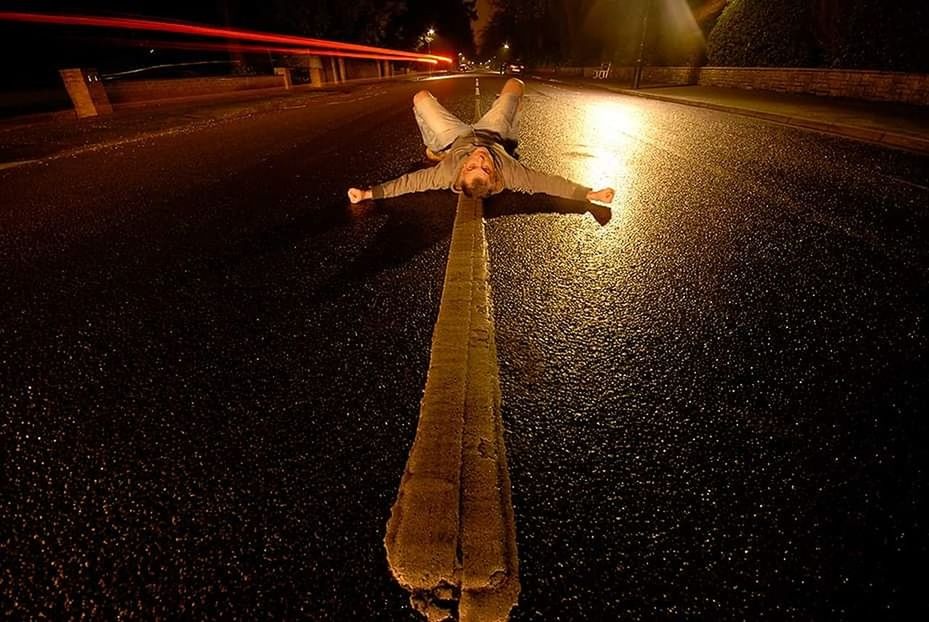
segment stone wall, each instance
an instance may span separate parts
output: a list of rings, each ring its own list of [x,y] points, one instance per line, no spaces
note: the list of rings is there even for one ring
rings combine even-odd
[[[816,69],[748,68],[704,67],[699,72],[699,85],[766,90],[782,92],[802,93],[882,101],[890,101],[914,104],[929,105],[929,75],[889,72]]]
[[[701,68],[697,67],[651,67],[647,66],[643,69],[642,80],[642,86],[675,85],[692,85],[697,84],[700,76]]]
[[[380,77],[378,70],[377,62],[365,59],[355,59],[345,58],[346,75],[346,79],[350,80],[357,79],[375,79]]]
[[[105,87],[111,103],[120,104],[219,94],[240,91],[267,88],[284,88],[283,76],[262,76],[188,78],[153,80],[130,80],[106,83]]]

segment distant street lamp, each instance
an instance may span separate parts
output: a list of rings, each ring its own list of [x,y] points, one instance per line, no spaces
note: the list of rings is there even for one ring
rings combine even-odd
[[[434,27],[430,27],[427,31],[422,37],[426,44],[428,53],[431,54],[431,42],[435,39],[436,35],[436,31],[435,31]]]
[[[503,46],[504,49],[507,50],[509,49],[509,45],[508,42],[505,42]]]

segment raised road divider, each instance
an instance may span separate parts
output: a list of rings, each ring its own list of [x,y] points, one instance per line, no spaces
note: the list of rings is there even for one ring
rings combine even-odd
[[[506,620],[520,593],[515,528],[500,406],[501,400],[494,333],[482,202],[460,196],[439,312],[433,335],[432,351],[417,431],[387,527],[385,544],[389,566],[398,583],[411,593],[411,604],[429,620],[455,619],[468,622]]]

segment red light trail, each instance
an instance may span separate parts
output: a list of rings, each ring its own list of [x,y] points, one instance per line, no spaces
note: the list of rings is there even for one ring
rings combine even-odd
[[[438,61],[432,58],[410,58],[393,54],[364,54],[353,52],[345,52],[337,50],[302,48],[295,48],[234,43],[189,42],[171,41],[136,41],[116,40],[123,44],[144,45],[144,47],[152,47],[164,49],[198,50],[209,51],[256,52],[261,53],[272,52],[284,54],[305,55],[311,55],[369,59],[374,60],[388,60],[434,64],[438,64]]]
[[[224,28],[179,22],[167,22],[136,18],[117,18],[93,16],[43,14],[13,12],[0,12],[0,21],[110,28],[170,33],[206,37],[279,44],[305,47],[299,53],[290,49],[292,53],[309,54],[305,48],[315,48],[314,54],[333,56],[348,56],[358,58],[370,58],[384,60],[399,60],[421,62],[437,62],[453,63],[451,58],[428,54],[424,55],[416,53],[377,47],[318,39],[229,28]],[[329,50],[329,53],[323,54],[321,50]]]

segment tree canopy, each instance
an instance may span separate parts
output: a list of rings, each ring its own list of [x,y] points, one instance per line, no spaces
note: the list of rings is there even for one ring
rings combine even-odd
[[[127,15],[165,18],[305,35],[314,37],[413,49],[419,36],[431,26],[438,34],[432,48],[450,51],[473,52],[473,41],[470,25],[475,15],[475,0],[210,0],[202,3],[178,0],[82,0],[79,12],[90,14]],[[76,12],[74,2],[63,0],[11,0],[7,9],[35,12]]]

